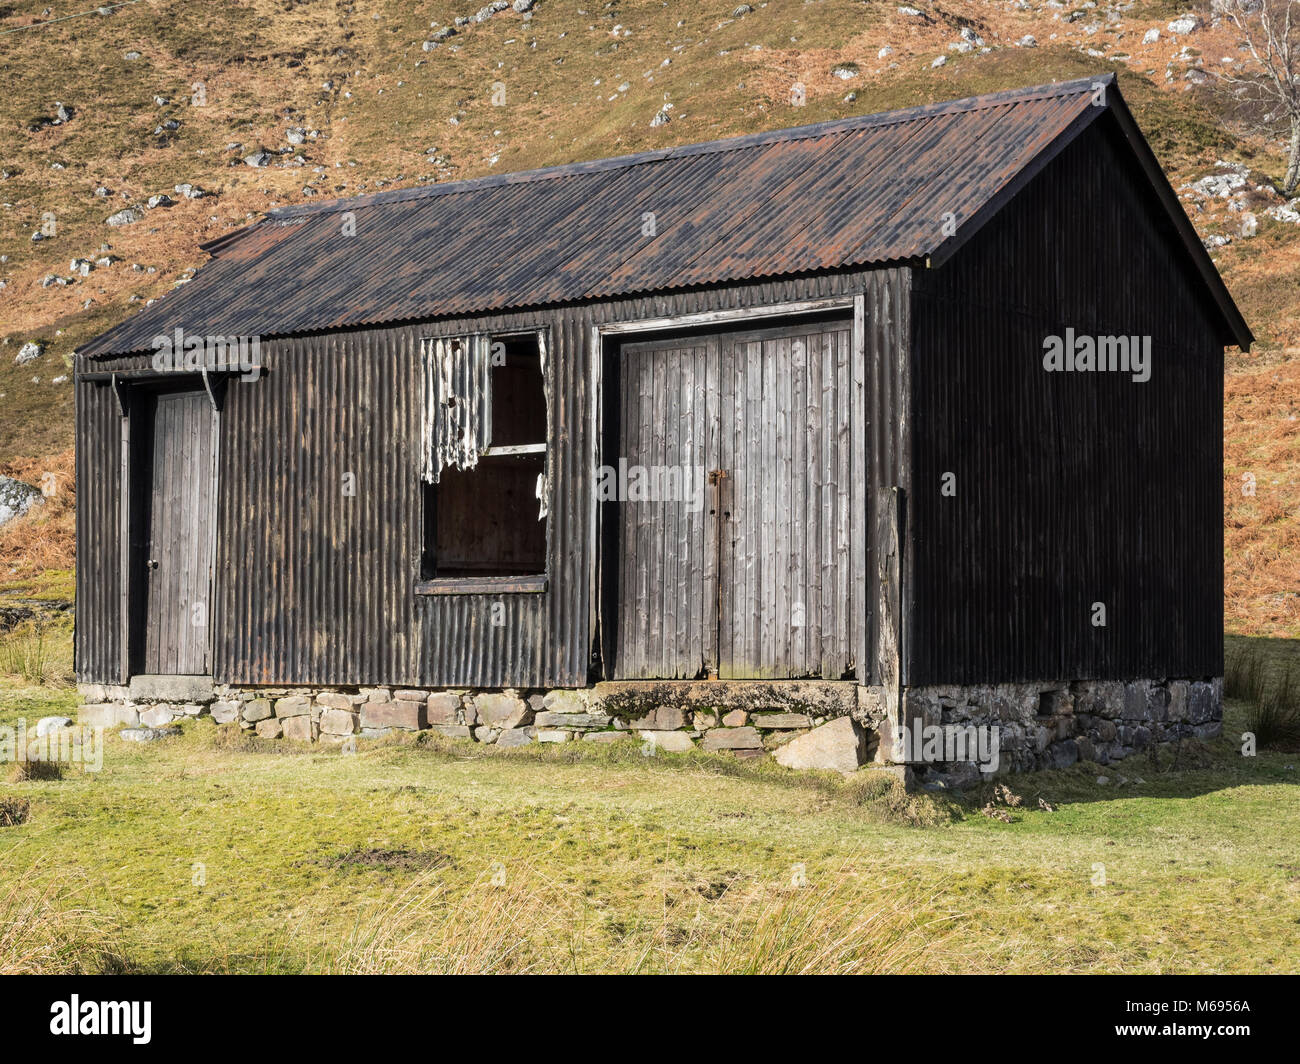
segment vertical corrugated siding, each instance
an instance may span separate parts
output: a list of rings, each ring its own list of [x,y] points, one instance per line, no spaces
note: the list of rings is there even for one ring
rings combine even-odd
[[[261,380],[229,384],[224,411],[219,490],[218,578],[215,676],[223,681],[250,683],[414,682],[412,582],[418,574],[420,410],[419,356],[412,336],[391,329],[265,343],[266,371]]]
[[[908,683],[927,683],[1215,675],[1222,670],[1222,341],[1206,309],[1211,302],[1178,247],[1101,123],[1072,146],[945,267],[917,273],[909,552],[911,612],[906,651]],[[1152,335],[1152,378],[1143,384],[1121,373],[1046,373],[1042,367],[1043,339],[1071,327],[1080,335]],[[957,498],[940,498],[940,476],[948,470],[957,474]],[[1091,625],[1093,602],[1106,603],[1107,627]]]
[[[229,381],[221,417],[213,668],[219,682],[276,684],[583,685],[590,679],[590,588],[596,549],[590,535],[593,474],[589,429],[593,323],[694,313],[867,292],[868,466],[872,482],[892,481],[892,431],[893,371],[876,369],[905,318],[905,270],[808,277],[412,325],[261,341],[266,372],[255,382]],[[550,515],[548,522],[548,589],[542,593],[490,595],[416,595],[422,539],[420,337],[547,328],[551,378]],[[84,680],[117,680],[117,416],[109,386],[81,383],[79,413],[79,670]],[[147,369],[148,355],[97,364],[95,368]],[[492,604],[500,602],[505,624],[492,625]],[[346,473],[354,475],[356,496],[343,494]]]
[[[905,426],[908,397],[905,377],[910,346],[911,270],[904,269],[876,271],[866,276],[864,318],[866,439],[867,513],[866,571],[867,659],[857,678],[863,682],[882,683],[879,611],[887,610],[894,614],[902,607],[898,587],[884,588],[879,583],[879,565],[882,504],[889,505],[890,489],[907,484],[907,468],[901,438]]]
[[[121,682],[123,636],[120,621],[120,515],[121,423],[113,390],[110,384],[77,381],[75,394],[76,420],[77,547],[75,652],[77,677],[84,682]]]

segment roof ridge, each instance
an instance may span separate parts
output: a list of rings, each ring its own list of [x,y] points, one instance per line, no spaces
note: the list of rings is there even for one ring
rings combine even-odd
[[[1116,76],[1110,72],[1102,75],[1009,90],[960,99],[797,126],[656,149],[631,154],[478,177],[432,185],[409,187],[313,203],[292,204],[270,210],[263,221],[281,223],[310,216],[486,189],[631,167],[668,159],[743,150],[762,145],[787,142],[873,128],[884,128],[926,117],[951,113],[967,113],[1011,103],[1053,98],[1093,91],[1096,85],[1113,85]]]

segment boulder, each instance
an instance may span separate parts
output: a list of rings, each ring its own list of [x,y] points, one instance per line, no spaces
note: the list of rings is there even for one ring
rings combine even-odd
[[[655,749],[670,753],[685,752],[695,749],[695,744],[687,732],[674,730],[668,731],[647,731],[643,730],[638,733],[642,740],[650,742]],[[597,733],[618,736],[626,733],[612,732],[614,733]]]
[[[496,741],[497,747],[514,747],[531,744],[535,738],[535,729],[530,726],[505,731],[500,734]]]
[[[336,709],[327,709],[322,712],[319,727],[321,733],[333,735],[352,735],[357,729],[357,715],[348,711]]]
[[[475,696],[474,703],[480,723],[503,729],[511,729],[530,723],[532,718],[532,711],[525,701],[509,693],[486,693]]]
[[[724,714],[722,718],[722,726],[732,728],[742,727],[748,724],[749,720],[749,715],[746,711],[737,709]]]
[[[217,701],[211,704],[210,710],[213,721],[219,724],[231,723],[238,719],[239,713],[239,703],[232,701]]]
[[[166,727],[162,728],[133,728],[123,729],[119,734],[123,740],[133,742],[151,742],[181,734],[181,729],[177,727]]]
[[[679,729],[686,725],[686,714],[680,706],[659,706],[644,716],[629,722],[633,729],[652,731],[671,731]]]
[[[92,727],[114,728],[123,725],[133,728],[139,725],[139,716],[136,708],[113,703],[81,705],[77,711],[80,724]]]
[[[703,747],[706,751],[718,751],[763,750],[762,738],[754,727],[729,727],[710,730],[704,734]]]
[[[14,359],[14,365],[24,366],[38,359],[44,352],[44,342],[40,340],[33,340],[23,344]],[[31,486],[22,484],[25,489]],[[3,478],[7,481],[11,478]]]
[[[280,721],[284,738],[304,742],[312,742],[316,737],[316,726],[309,715],[298,715],[285,718]]]
[[[568,742],[573,737],[573,733],[569,731],[561,729],[544,729],[540,728],[536,730],[536,740],[540,743],[559,743]]]
[[[394,692],[393,699],[397,701],[425,702],[430,696],[430,692],[426,690],[410,689],[399,689]]]
[[[779,763],[792,769],[820,769],[837,771],[847,775],[857,771],[868,759],[867,733],[849,717],[840,717],[816,728],[781,747],[774,756]]]
[[[429,696],[426,703],[427,720],[431,724],[447,725],[456,723],[459,708],[461,704],[459,696],[449,692],[441,692]]]
[[[275,717],[284,718],[309,715],[311,706],[311,699],[304,696],[297,695],[277,699],[274,705]]]
[[[558,689],[547,692],[542,699],[542,708],[546,711],[563,714],[573,714],[584,713],[588,711],[588,698],[585,691],[570,689]]]
[[[276,718],[266,718],[257,723],[255,729],[256,733],[260,738],[273,739],[280,738],[283,733],[282,725],[280,719]]]
[[[1049,768],[1064,769],[1076,763],[1079,759],[1079,751],[1077,743],[1071,738],[1051,744],[1047,749],[1046,753]]]
[[[411,731],[417,731],[424,727],[427,721],[425,702],[400,699],[392,702],[366,702],[361,708],[360,718],[362,727],[374,729],[393,728]]]
[[[257,723],[272,716],[272,708],[270,700],[262,698],[249,701],[244,707],[241,714],[243,720],[252,723]]]
[[[603,713],[568,713],[544,711],[535,715],[533,723],[540,727],[591,728],[603,728],[608,725],[610,719],[608,715]]]
[[[799,713],[755,713],[751,718],[751,725],[761,729],[801,729],[811,727],[811,718],[805,714]]]
[[[158,728],[170,723],[173,718],[173,710],[169,704],[164,703],[149,708],[140,712],[140,724],[146,728]]]
[[[33,507],[44,501],[40,490],[21,481],[8,477],[0,476],[0,527],[25,514]]]
[[[143,215],[143,209],[133,206],[117,211],[104,221],[108,226],[118,228],[138,222]]]

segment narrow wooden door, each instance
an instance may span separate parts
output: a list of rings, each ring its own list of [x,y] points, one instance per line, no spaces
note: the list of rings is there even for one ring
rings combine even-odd
[[[704,495],[696,507],[670,499],[636,499],[632,486],[620,505],[616,650],[611,675],[617,678],[689,678],[715,673],[722,678],[840,678],[852,672],[865,615],[858,552],[866,515],[865,486],[853,471],[855,401],[851,325],[837,322],[623,346],[617,461],[629,469],[694,467]]]
[[[146,401],[142,413],[149,427],[145,458],[136,471],[141,480],[140,572],[143,593],[135,608],[142,610],[143,647],[139,666],[148,674],[204,675],[210,672],[210,606],[214,505],[214,436],[215,416],[204,390],[162,392]]]
[[[607,467],[619,484],[619,543],[617,641],[615,675],[621,678],[700,678],[716,668],[717,612],[716,534],[707,479],[711,454],[717,453],[719,360],[716,338],[695,341],[630,344],[623,347],[618,453]]]

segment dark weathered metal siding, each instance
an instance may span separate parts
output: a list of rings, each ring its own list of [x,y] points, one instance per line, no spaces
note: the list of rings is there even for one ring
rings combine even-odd
[[[213,614],[214,672],[219,681],[280,684],[579,685],[587,682],[592,649],[590,600],[596,549],[590,534],[593,442],[589,432],[593,324],[868,293],[868,359],[894,344],[905,273],[888,270],[859,274],[831,274],[614,301],[269,341],[261,345],[266,371],[259,381],[228,383],[221,418],[216,585]],[[551,476],[547,590],[539,594],[416,595],[421,545],[421,336],[548,329],[552,435],[548,460]],[[81,484],[105,485],[98,509],[93,492],[82,515],[82,541],[93,544],[109,506],[116,521],[116,480],[105,476],[100,436],[119,429],[109,386],[80,383],[79,389],[98,389],[94,415],[81,414]],[[88,639],[105,640],[115,624],[117,566],[83,567],[78,617]],[[102,655],[81,661],[83,680],[116,679],[114,641]],[[95,369],[148,372],[147,356],[131,356],[96,364]],[[869,416],[871,439],[890,430],[886,413]],[[343,495],[344,473],[355,474],[356,496]],[[491,606],[501,602],[504,624],[492,625]]]
[[[418,575],[419,499],[419,412],[422,393],[417,344],[408,332],[372,331],[279,341],[263,346],[267,370],[262,380],[230,383],[222,416],[214,674],[233,682],[359,682],[386,676],[393,682],[413,682],[412,580]]]
[[[96,682],[118,682],[122,680],[123,629],[121,623],[121,545],[119,509],[122,423],[111,384],[77,381],[75,395],[76,415],[76,532],[77,540],[75,657],[78,679]]]
[[[906,584],[911,616],[904,635],[905,683],[927,683],[1216,675],[1222,668],[1222,342],[1209,295],[1114,139],[1113,127],[1098,123],[1058,158],[946,266],[914,274],[911,457]],[[1118,373],[1046,373],[1042,367],[1043,339],[1071,327],[1079,334],[1152,335],[1152,377],[1144,384]],[[957,497],[940,497],[940,477],[956,473]],[[1093,602],[1106,603],[1107,627],[1091,625]]]

